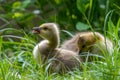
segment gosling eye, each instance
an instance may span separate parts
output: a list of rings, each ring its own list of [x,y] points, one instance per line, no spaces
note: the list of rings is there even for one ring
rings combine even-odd
[[[82,48],[85,48],[85,45],[83,45]]]
[[[48,30],[48,28],[46,27],[44,27],[43,30]]]

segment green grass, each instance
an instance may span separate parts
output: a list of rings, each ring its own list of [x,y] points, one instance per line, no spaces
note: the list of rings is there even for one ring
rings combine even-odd
[[[113,24],[111,20],[110,18],[108,21],[108,27],[107,36],[113,41],[114,45],[114,52],[112,56],[107,56],[103,57],[106,59],[103,61],[101,61],[87,62],[82,65],[83,66],[83,70],[76,69],[76,70],[68,72],[68,73],[62,75],[57,73],[49,73],[48,70],[48,66],[50,65],[43,66],[43,64],[37,65],[33,57],[32,51],[34,47],[37,42],[35,37],[32,37],[35,35],[30,35],[25,33],[23,30],[19,31],[14,29],[16,32],[20,33],[22,32],[24,36],[23,37],[11,35],[4,35],[0,36],[0,80],[119,80],[120,78],[120,50],[119,52],[120,45],[120,41],[118,35],[119,28],[120,24],[120,18],[115,26],[114,24]],[[11,30],[6,28],[6,30],[1,31],[1,33],[4,31],[9,30]],[[14,39],[18,39],[18,41],[14,41]],[[7,38],[7,40],[3,39],[6,38]],[[107,20],[106,23],[107,25]],[[13,30],[12,28],[11,31]]]
[[[53,0],[52,2],[49,0],[42,1],[38,0],[36,2],[31,0],[23,0],[23,2],[21,2],[13,0],[12,2],[9,0],[6,3],[6,0],[1,0],[0,7],[1,12],[0,15],[0,20],[6,24],[0,24],[0,28],[3,30],[0,30],[0,80],[120,80],[120,33],[118,37],[118,33],[120,32],[120,18],[116,20],[119,16],[120,7],[117,5],[119,5],[118,0],[70,0],[72,1],[66,0],[67,1],[61,0]],[[79,22],[87,23],[92,31],[94,31],[93,27],[92,26],[92,25],[97,26],[95,27],[94,27],[96,30],[103,29],[104,33],[105,36],[109,37],[114,44],[114,53],[110,56],[104,56],[104,60],[102,61],[85,62],[82,66],[83,70],[76,69],[65,74],[51,73],[48,72],[49,64],[45,65],[45,66],[42,64],[38,65],[35,61],[33,56],[32,51],[35,45],[40,40],[36,38],[36,36],[30,33],[27,33],[23,30],[19,30],[23,28],[28,32],[29,28],[37,23],[50,22],[48,21],[52,21],[57,22],[63,26],[63,27],[60,28],[72,30],[75,29],[75,25],[73,28],[72,26]],[[38,10],[42,11],[42,14],[38,15],[31,15],[31,14],[33,10]],[[22,13],[23,15],[24,16],[19,16],[14,19],[13,17],[15,13]],[[71,33],[65,30],[62,30],[63,34],[66,33],[70,36],[74,36]],[[41,7],[46,8],[46,4],[52,6],[52,8],[45,9],[45,10]],[[21,28],[20,29],[8,28],[3,28],[6,27],[16,27],[17,24],[17,28]],[[39,21],[34,21],[37,16],[37,20],[41,20]],[[105,6],[105,8],[100,8],[100,6]],[[12,5],[16,4],[17,8]],[[61,39],[64,40],[63,36],[61,36]],[[11,35],[4,35],[6,34],[13,34]],[[33,4],[28,4],[31,2]],[[105,20],[103,19],[105,16]],[[99,28],[97,28],[98,25]],[[118,17],[115,16],[117,15]],[[74,18],[71,17],[73,16]]]

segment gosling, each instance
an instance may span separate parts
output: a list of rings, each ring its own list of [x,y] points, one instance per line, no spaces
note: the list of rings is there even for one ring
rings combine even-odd
[[[113,43],[107,38],[105,39],[103,35],[97,32],[92,33],[94,32],[80,32],[82,33],[77,33],[74,37],[70,39],[65,41],[61,46],[62,50],[63,49],[74,51],[76,54],[80,54],[83,53],[84,54],[88,52],[93,54],[106,55],[102,53],[109,53],[111,56],[113,52]]]
[[[65,72],[69,70],[73,70],[76,67],[80,67],[80,62],[81,62],[79,57],[76,53],[72,51],[59,48],[58,48],[60,40],[59,34],[59,30],[56,24],[54,23],[45,23],[43,24],[38,27],[34,27],[33,29],[33,33],[39,34],[41,38],[42,37],[44,39],[46,39],[42,41],[35,46],[33,52],[34,57],[37,63],[40,63],[40,57],[43,56],[41,57],[45,59],[42,61],[46,61],[46,59],[50,59],[54,57],[56,60],[52,62],[52,69],[54,73],[54,71],[59,72]]]

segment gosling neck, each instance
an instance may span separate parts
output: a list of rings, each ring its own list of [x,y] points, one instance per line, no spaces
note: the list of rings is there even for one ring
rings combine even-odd
[[[58,34],[54,32],[54,34],[49,40],[49,47],[50,45],[51,49],[54,49],[58,47],[59,45],[59,40],[60,42],[59,37],[59,32]]]

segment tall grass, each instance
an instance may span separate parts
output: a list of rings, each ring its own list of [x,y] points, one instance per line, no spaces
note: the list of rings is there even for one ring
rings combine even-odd
[[[47,68],[48,66],[49,65],[43,66],[43,64],[37,65],[33,57],[32,52],[34,46],[37,42],[36,41],[33,37],[33,34],[32,36],[27,34],[24,32],[23,31],[24,35],[23,37],[11,35],[2,35],[0,38],[0,56],[1,54],[0,63],[0,80],[119,80],[120,76],[120,53],[119,49],[120,45],[120,41],[118,35],[119,28],[120,24],[120,19],[118,20],[117,25],[114,25],[112,22],[111,18],[109,18],[108,25],[108,29],[107,33],[109,38],[113,41],[114,45],[114,54],[113,52],[112,56],[107,56],[103,57],[106,59],[103,61],[98,61],[86,63],[83,66],[83,70],[76,69],[75,71],[71,71],[63,75],[56,73],[49,73]],[[13,37],[14,38],[21,40],[19,41],[14,41]],[[7,39],[9,40],[4,40],[5,37],[9,38]],[[8,56],[10,54],[13,56]],[[106,23],[107,25],[107,22]]]

